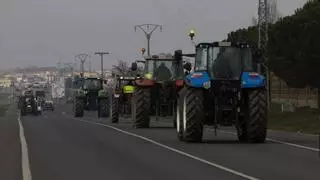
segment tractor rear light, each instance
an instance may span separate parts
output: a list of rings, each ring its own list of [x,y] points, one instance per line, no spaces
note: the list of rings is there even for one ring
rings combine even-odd
[[[182,80],[176,80],[176,86],[179,87],[180,87],[184,85],[184,81]]]
[[[259,73],[249,73],[249,77],[254,78],[259,77]]]

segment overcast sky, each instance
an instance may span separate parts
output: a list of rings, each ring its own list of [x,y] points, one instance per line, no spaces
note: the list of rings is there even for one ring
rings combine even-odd
[[[56,65],[59,59],[63,62],[73,62],[76,53],[87,53],[92,54],[98,50],[108,51],[112,53],[106,57],[105,64],[106,69],[116,62],[119,58],[130,62],[140,57],[139,48],[145,47],[145,37],[141,31],[134,32],[134,25],[139,24],[151,23],[163,25],[163,32],[156,31],[152,37],[151,48],[151,53],[171,52],[175,49],[182,49],[186,51],[192,51],[192,46],[187,36],[188,31],[193,27],[197,32],[197,39],[205,41],[222,40],[230,30],[251,25],[252,19],[257,13],[257,0],[0,0],[0,69],[19,66],[23,67],[28,65],[47,66]],[[291,14],[296,8],[301,7],[306,0],[278,0],[279,11],[284,15]],[[99,58],[93,55],[92,60],[93,67],[99,67]]]

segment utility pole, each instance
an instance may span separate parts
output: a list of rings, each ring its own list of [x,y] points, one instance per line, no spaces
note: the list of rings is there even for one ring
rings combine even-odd
[[[79,54],[76,56],[76,60],[78,58],[80,61],[80,72],[81,70],[80,75],[82,78],[84,75],[84,64],[89,55],[87,54]]]
[[[111,54],[108,52],[95,52],[95,55],[100,55],[101,59],[101,79],[104,80],[104,72],[103,67],[104,69],[103,64],[103,56],[106,55]]]
[[[91,63],[92,59],[91,56],[89,56],[89,72],[91,77],[92,69]]]
[[[258,47],[261,51],[262,49],[262,62],[265,64],[262,64],[262,65],[265,69],[266,83],[267,89],[267,93],[268,109],[271,110],[270,101],[271,103],[271,99],[270,80],[270,76],[268,68],[266,64],[265,63],[268,63],[267,58],[267,53],[266,55],[267,50],[268,38],[268,33],[269,13],[269,5],[268,0],[259,0],[258,7],[258,34],[259,32]],[[261,65],[259,64],[258,65],[258,72],[262,73],[261,69]]]
[[[149,57],[151,56],[150,53],[150,43],[151,37],[154,31],[159,28],[161,33],[162,31],[162,25],[152,24],[144,24],[140,25],[135,25],[135,27],[134,28],[136,32],[137,28],[138,28],[144,32],[147,39],[147,53]]]

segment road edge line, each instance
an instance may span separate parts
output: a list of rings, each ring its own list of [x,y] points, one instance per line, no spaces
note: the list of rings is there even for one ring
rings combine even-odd
[[[320,152],[320,149],[306,146],[301,145],[287,142],[274,139],[270,138],[266,138],[266,140],[272,142],[285,145],[298,148],[312,151],[316,152]],[[220,130],[217,130],[220,132],[226,134],[237,135],[237,134],[232,132]],[[211,129],[210,131],[212,131]]]
[[[182,151],[163,144],[143,136],[126,131],[120,129],[110,125],[94,122],[78,119],[72,118],[73,120],[83,122],[90,124],[97,125],[109,128],[110,129],[112,129],[122,133],[128,135],[138,138],[166,149],[189,158],[193,159],[216,168],[232,174],[235,175],[236,175],[249,180],[261,180],[258,178],[256,178],[252,176],[250,176],[240,172],[226,167],[213,162],[211,162],[201,158]]]
[[[21,151],[21,161],[22,175],[22,179],[25,180],[32,180],[32,176],[31,174],[29,158],[28,154],[28,149],[26,140],[24,132],[24,129],[22,124],[20,115],[18,115],[19,133],[20,137]]]

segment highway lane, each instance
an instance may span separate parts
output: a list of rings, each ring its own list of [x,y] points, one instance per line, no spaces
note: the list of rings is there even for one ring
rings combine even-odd
[[[108,119],[98,119],[93,112],[87,113],[85,118],[73,118],[70,112],[70,107],[62,106],[57,108],[57,112],[45,112],[43,116],[36,117],[28,116],[21,119],[28,146],[28,155],[33,180],[78,179],[181,179],[206,179],[210,178],[221,179],[269,179],[276,180],[288,179],[292,180],[299,179],[320,179],[320,158],[316,152],[271,142],[264,144],[241,144],[236,141],[236,137],[231,134],[220,133],[215,138],[211,129],[206,129],[205,142],[200,144],[188,144],[178,141],[171,122],[153,122],[153,128],[147,129],[132,129],[130,119],[123,120],[119,125],[110,124]],[[0,128],[0,147],[8,146],[6,149],[0,148],[0,160],[5,159],[6,164],[1,161],[0,178],[8,180],[22,179],[17,177],[21,176],[21,155],[19,143],[19,129],[14,110],[9,121],[0,121],[0,125],[10,129]]]
[[[83,122],[77,121],[63,115],[59,112],[47,112],[41,117],[36,117],[30,116],[22,118],[25,135],[28,145],[30,165],[33,180],[46,180],[69,179],[86,180],[91,179],[95,180],[116,179],[144,179],[148,180],[153,179],[206,179],[210,177],[214,177],[218,179],[245,179],[235,175],[207,165],[203,163],[183,156],[145,141],[104,127],[87,124]]]
[[[268,141],[266,144],[242,144],[238,143],[235,136],[231,134],[219,133],[217,137],[215,137],[211,129],[206,129],[205,138],[205,142],[201,144],[187,144],[182,142],[178,142],[175,131],[170,123],[163,123],[153,124],[153,127],[149,129],[132,129],[130,119],[124,120],[118,125],[109,124],[107,120],[99,120],[89,113],[90,114],[82,119],[89,121],[88,124],[96,122],[103,124],[110,125],[119,129],[146,137],[160,143],[206,160],[219,164],[237,171],[242,172],[251,176],[263,179],[279,179],[302,180],[300,179],[317,180],[320,178],[320,160],[319,153],[314,151]],[[97,126],[102,126],[98,124]]]

